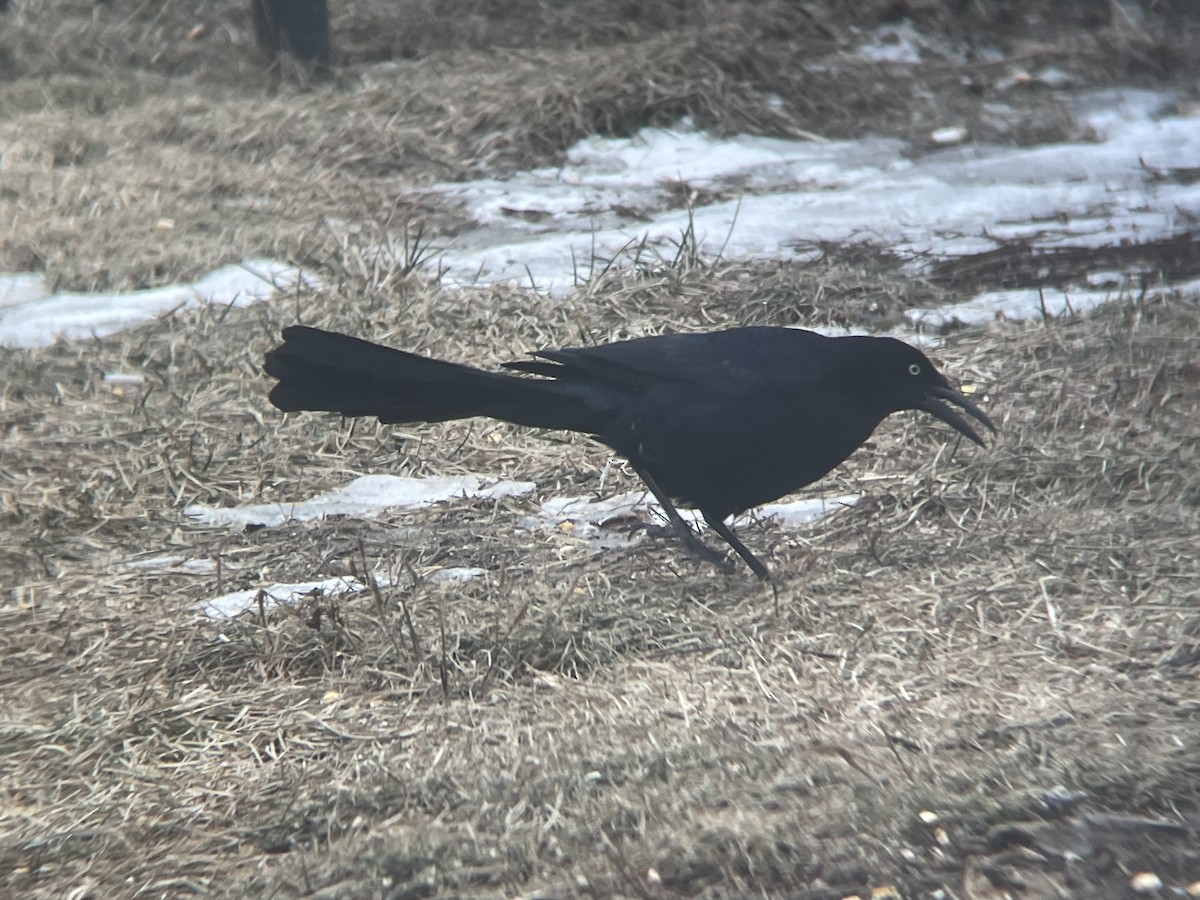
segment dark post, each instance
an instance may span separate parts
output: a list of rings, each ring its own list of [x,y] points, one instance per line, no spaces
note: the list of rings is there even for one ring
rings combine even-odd
[[[302,61],[313,62],[324,68],[331,66],[331,38],[327,0],[251,0],[251,14],[258,45],[273,58],[286,50]]]

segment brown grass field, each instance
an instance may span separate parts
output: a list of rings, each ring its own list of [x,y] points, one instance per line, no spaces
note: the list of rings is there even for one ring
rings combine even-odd
[[[1085,86],[1173,87],[1194,104],[1200,79],[1200,9],[1189,0],[1137,4],[1000,0],[888,2],[333,0],[336,74],[323,82],[291,62],[270,73],[253,46],[243,1],[17,0],[0,18],[0,271],[45,271],[61,289],[122,289],[174,283],[252,256],[276,256],[315,272],[325,285],[248,307],[185,309],[115,336],[0,354],[0,895],[35,898],[184,897],[786,897],[1019,898],[1200,896],[1200,305],[1174,294],[1125,293],[1095,314],[952,331],[935,355],[953,378],[969,383],[1002,430],[988,449],[960,445],[928,416],[893,416],[862,451],[808,494],[863,493],[864,500],[803,531],[752,523],[741,534],[780,577],[779,599],[742,570],[728,575],[628,522],[613,527],[634,546],[606,550],[565,530],[539,534],[521,526],[547,496],[632,491],[637,481],[590,442],[477,421],[404,429],[317,415],[281,416],[267,403],[261,356],[296,319],[467,362],[487,365],[542,346],[735,324],[873,323],[1009,281],[1033,285],[1055,273],[976,265],[925,279],[906,278],[887,254],[831,248],[818,264],[689,261],[599,277],[560,301],[516,289],[447,290],[407,261],[415,235],[452,235],[467,223],[412,188],[552,163],[581,136],[672,124],[685,114],[716,133],[922,138],[952,115],[983,141],[1027,143],[1078,136],[1050,91],[1011,93],[1012,117],[989,117],[987,84],[1008,68],[1056,65]],[[184,507],[301,500],[364,473],[447,474],[476,471],[537,482],[535,495],[233,533],[194,524]],[[927,34],[970,45],[983,33],[1006,58],[902,67],[868,64],[849,53],[870,27],[905,13]],[[227,591],[369,571],[395,575],[395,587],[262,608],[221,624],[198,616],[195,604]],[[1160,256],[1145,284],[1200,267],[1195,233]],[[484,580],[436,584],[423,576],[459,564],[488,570]],[[166,554],[213,563],[208,569],[130,564]],[[113,370],[143,374],[143,386],[103,382]]]

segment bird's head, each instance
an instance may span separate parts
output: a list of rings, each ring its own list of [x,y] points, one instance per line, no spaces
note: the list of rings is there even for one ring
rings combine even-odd
[[[969,422],[947,403],[954,404],[993,432],[997,430],[986,414],[971,402],[942,375],[923,352],[895,338],[859,338],[870,343],[863,346],[865,352],[854,354],[856,361],[854,378],[869,395],[871,401],[883,415],[909,409],[926,411],[947,424],[982,447],[983,441]]]

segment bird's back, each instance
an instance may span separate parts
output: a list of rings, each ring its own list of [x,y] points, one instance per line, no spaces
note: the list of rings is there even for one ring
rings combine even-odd
[[[667,384],[685,384],[715,392],[746,392],[777,384],[815,384],[827,378],[837,350],[836,340],[814,332],[797,329],[758,326],[703,333],[686,333],[651,336],[601,345],[539,352],[535,355],[554,364],[519,362],[510,364],[510,368],[553,375],[560,380],[581,380],[639,393]]]
[[[843,378],[850,348],[837,339],[802,330],[763,327],[640,339],[596,347],[549,352],[545,357],[571,370],[558,376],[620,385],[630,397],[599,438],[651,475],[668,494],[682,503],[723,516],[774,500],[822,477],[857,449],[876,427],[883,416],[859,403]]]

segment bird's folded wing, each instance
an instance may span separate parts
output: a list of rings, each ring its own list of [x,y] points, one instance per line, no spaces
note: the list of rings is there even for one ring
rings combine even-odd
[[[712,392],[738,392],[768,383],[819,384],[832,374],[825,363],[831,339],[815,333],[796,329],[750,327],[717,332],[663,335],[589,347],[541,351],[535,354],[538,359],[505,364],[508,368],[567,381],[589,381],[639,393],[666,383],[689,384]]]

